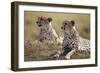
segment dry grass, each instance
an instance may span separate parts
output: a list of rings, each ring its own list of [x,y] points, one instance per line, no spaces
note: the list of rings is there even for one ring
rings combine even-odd
[[[57,44],[56,42],[54,43],[41,43],[34,40],[38,40],[39,34],[39,28],[36,23],[37,17],[40,16],[44,16],[51,17],[53,19],[52,23],[53,27],[60,36],[63,36],[63,33],[61,29],[60,30],[62,22],[62,21],[66,19],[69,20],[74,20],[76,24],[77,25],[75,25],[80,35],[85,38],[90,39],[90,15],[88,14],[82,14],[66,13],[55,13],[43,12],[39,12],[25,11],[24,16],[25,14],[24,23],[25,23],[24,30],[24,37],[25,43],[24,56],[24,60],[27,61],[46,60],[51,60],[47,58],[49,57],[49,56],[53,54],[58,50],[56,49],[60,49],[62,47],[61,44]],[[75,52],[74,56],[73,54],[71,58],[74,59],[78,59],[89,58],[89,55],[87,55],[84,53],[77,52],[76,54]]]
[[[33,41],[35,42],[30,41],[32,42],[28,41],[25,45],[25,50],[23,51],[25,51],[24,55],[25,57],[25,61],[29,61],[38,60],[48,60],[46,59],[50,57],[49,56],[57,52],[57,50],[62,48],[62,45],[61,44],[53,43],[48,42],[50,43],[46,42],[42,43],[38,41]]]
[[[56,54],[57,50],[61,49],[62,47],[62,45],[60,44],[55,43],[57,42],[53,43],[48,42],[50,43],[46,42],[43,43],[36,41],[31,42],[33,41],[27,41],[25,45],[24,55],[25,59],[25,61],[34,61],[47,60],[54,60],[57,58],[53,58],[53,54]],[[75,54],[71,56],[71,59],[83,59],[90,58],[90,55],[83,52],[76,52]],[[60,59],[65,59],[63,58],[62,58]]]
[[[56,30],[57,34],[59,34],[61,37],[63,34],[61,29],[61,25],[62,23],[65,19],[70,20],[74,20],[75,22],[75,26],[81,36],[88,39],[90,38],[90,15],[88,14],[81,14],[67,13],[55,13],[43,12],[39,12],[25,11],[24,15],[25,15],[24,21],[25,19],[24,23],[25,23],[24,29],[25,33],[24,31],[25,36],[25,40],[34,40],[38,39],[39,30],[40,30],[36,23],[38,15],[39,16],[45,16],[50,17],[54,20],[52,20],[52,25],[55,30]]]

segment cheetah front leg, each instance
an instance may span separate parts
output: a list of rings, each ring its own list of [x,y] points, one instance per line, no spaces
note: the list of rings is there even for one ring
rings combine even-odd
[[[65,51],[63,49],[59,49],[55,55],[53,56],[57,59],[59,59],[61,54]]]
[[[74,49],[70,51],[65,57],[65,59],[68,59],[69,60],[71,56],[75,53],[76,50]]]

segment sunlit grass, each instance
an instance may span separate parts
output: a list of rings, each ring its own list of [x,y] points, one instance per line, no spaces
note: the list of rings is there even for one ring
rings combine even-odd
[[[59,36],[63,36],[63,33],[61,29],[61,25],[63,21],[63,20],[67,19],[68,20],[74,20],[75,22],[75,26],[81,37],[83,37],[87,39],[90,39],[90,15],[88,14],[82,14],[66,13],[55,13],[39,12],[25,11],[24,24],[25,22],[24,26],[25,24],[24,29],[24,37],[25,43],[24,52],[24,57],[25,61],[30,61],[47,60],[49,56],[56,52],[58,48],[59,49],[63,47],[62,46],[61,44],[57,44],[56,42],[52,43],[40,43],[35,40],[38,40],[39,36],[39,32],[40,30],[36,23],[38,15],[39,16],[44,16],[51,17],[53,19],[52,24],[53,27],[56,31]],[[79,59],[90,58],[90,55],[85,55],[85,53],[82,53],[78,52],[71,56],[72,59]],[[26,41],[27,41],[29,42],[26,43]]]
[[[62,48],[62,45],[55,42],[56,43],[52,43],[44,42],[46,43],[41,43],[37,41],[33,42],[35,41],[29,41],[25,44],[24,57],[25,57],[25,61],[34,61],[47,60],[54,60],[54,58],[52,58],[54,53],[55,55],[57,51],[58,50]],[[90,55],[83,52],[77,52],[71,56],[71,59],[83,59],[90,58]]]

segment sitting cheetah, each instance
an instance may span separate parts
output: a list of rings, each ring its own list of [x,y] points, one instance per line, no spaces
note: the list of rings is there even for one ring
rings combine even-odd
[[[70,21],[66,20],[64,21],[63,21],[61,29],[63,30],[64,34],[63,42],[62,47],[62,49],[58,50],[55,56],[57,58],[58,58],[63,55],[64,55],[65,60],[66,59],[70,59],[71,55],[72,55],[77,51],[87,51],[85,52],[90,51],[90,44],[89,40],[83,38],[79,36],[79,35],[76,29],[75,28],[75,22],[74,21]]]
[[[40,36],[39,40],[40,42],[47,41],[53,41],[51,42],[55,41],[59,43],[62,43],[62,39],[61,41],[60,39],[56,32],[53,28],[51,23],[52,19],[53,18],[43,16],[39,16],[36,23],[37,23],[40,28],[40,33],[39,38]]]

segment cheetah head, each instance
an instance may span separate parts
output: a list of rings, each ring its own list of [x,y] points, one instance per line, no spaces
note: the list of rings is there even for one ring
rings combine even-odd
[[[72,20],[73,21],[64,20],[62,23],[61,29],[65,32],[68,33],[74,28],[75,24],[76,23]]]
[[[39,27],[41,27],[49,25],[49,24],[52,20],[53,19],[49,17],[49,18],[44,16],[40,16],[38,17],[36,22]]]

